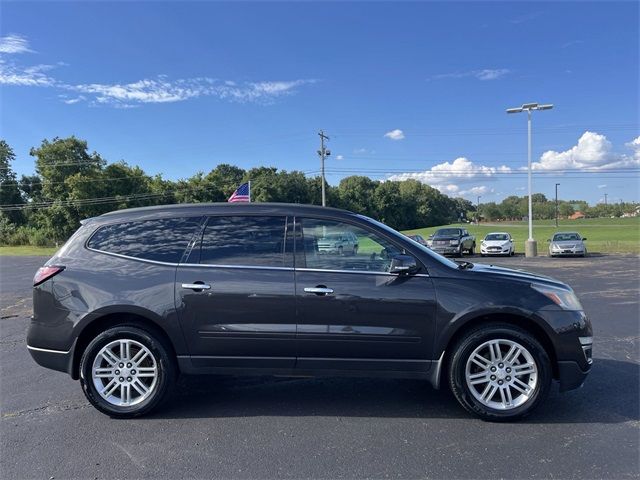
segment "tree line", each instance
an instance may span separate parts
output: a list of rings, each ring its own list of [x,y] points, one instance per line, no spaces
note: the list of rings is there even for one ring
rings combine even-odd
[[[82,219],[99,215],[116,209],[177,203],[224,202],[241,183],[251,180],[252,201],[321,204],[321,177],[307,177],[302,172],[281,170],[274,167],[257,167],[246,170],[229,164],[220,164],[208,172],[199,172],[190,177],[174,181],[146,173],[140,167],[128,165],[125,161],[109,163],[97,152],[90,152],[86,141],[73,137],[46,139],[37,147],[31,149],[30,154],[35,160],[35,174],[17,177],[11,166],[16,156],[7,141],[0,140],[0,244],[18,245],[22,244],[47,245],[64,241],[77,229]],[[477,217],[476,207],[468,200],[448,197],[434,188],[414,180],[396,181],[377,181],[364,176],[350,176],[342,179],[337,186],[326,185],[327,205],[346,209],[372,217],[400,230],[440,225]],[[519,219],[527,214],[526,197],[507,197],[501,204],[489,203],[480,206],[480,217],[488,220]],[[536,194],[533,199],[534,218],[553,218],[556,205],[541,194]],[[561,215],[570,215],[577,207],[586,214],[594,212],[584,201],[560,203]]]

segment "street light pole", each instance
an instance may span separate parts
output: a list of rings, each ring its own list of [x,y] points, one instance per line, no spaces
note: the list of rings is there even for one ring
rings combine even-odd
[[[547,104],[541,105],[537,103],[528,103],[523,105],[520,107],[510,108],[505,111],[508,113],[518,113],[526,111],[528,115],[528,200],[528,222],[529,234],[528,239],[525,244],[525,257],[533,257],[537,256],[537,243],[533,237],[533,223],[532,218],[533,216],[532,205],[532,131],[531,127],[532,121],[532,111],[537,110],[546,110],[554,108],[552,104]]]
[[[480,221],[480,217],[479,204],[481,196],[477,196],[477,200],[476,217],[476,222],[478,225]]]
[[[561,184],[559,183],[555,183],[555,226],[558,227],[558,186]]]

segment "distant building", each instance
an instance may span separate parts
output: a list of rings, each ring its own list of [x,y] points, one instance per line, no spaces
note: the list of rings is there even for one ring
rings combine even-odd
[[[581,212],[580,211],[576,211],[576,212],[569,216],[568,219],[573,220],[575,220],[585,218],[585,215]]]

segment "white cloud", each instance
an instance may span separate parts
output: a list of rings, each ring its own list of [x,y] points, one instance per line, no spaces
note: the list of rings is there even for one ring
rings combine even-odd
[[[513,171],[509,167],[505,166],[494,167],[475,164],[465,157],[460,157],[451,162],[445,162],[438,164],[423,172],[415,172],[396,174],[389,177],[389,180],[402,180],[413,179],[429,185],[448,195],[458,196],[481,195],[494,192],[493,189],[483,185],[480,186],[476,185],[465,188],[463,185],[471,183],[476,184],[480,181],[490,181],[495,179],[496,175]]]
[[[577,144],[569,149],[561,152],[550,150],[542,154],[539,161],[532,164],[533,170],[552,170],[599,169],[629,167],[640,165],[640,137],[625,145],[634,150],[633,156],[615,153],[609,140],[603,135],[594,132],[586,131],[579,139]]]
[[[607,187],[607,184],[602,184],[597,186],[598,189],[602,189]]]
[[[405,138],[405,136],[402,130],[398,129],[394,129],[384,134],[384,137],[396,141],[401,140]]]
[[[344,159],[344,156],[342,155],[337,155],[336,157],[336,161],[337,160],[339,161]]]
[[[0,55],[0,85],[49,87],[68,92],[73,92],[76,96],[58,95],[65,104],[72,104],[82,102],[106,105],[122,108],[130,108],[140,104],[177,102],[200,97],[211,97],[233,102],[271,103],[277,98],[296,93],[299,88],[318,81],[313,79],[302,79],[278,81],[238,82],[231,80],[222,80],[206,77],[171,80],[165,75],[160,75],[154,78],[147,78],[127,83],[62,83],[46,73],[56,67],[52,65],[40,65],[26,66],[7,60]],[[0,54],[31,52],[27,38],[17,35],[11,35],[0,38]],[[58,65],[67,65],[59,61]]]
[[[496,69],[485,69],[441,74],[433,76],[432,79],[444,79],[451,78],[455,79],[469,77],[473,77],[481,81],[496,80],[512,72],[510,69],[502,68]]]
[[[0,57],[0,85],[29,86],[49,87],[55,85],[55,80],[43,72],[50,70],[55,66],[49,65],[36,65],[28,67],[18,67],[12,62],[8,62]]]
[[[14,34],[10,34],[0,38],[0,53],[9,54],[13,54],[34,52],[30,48],[28,40],[24,37],[20,35]]]

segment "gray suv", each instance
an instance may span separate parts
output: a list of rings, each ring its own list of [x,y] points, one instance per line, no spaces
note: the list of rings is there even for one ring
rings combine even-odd
[[[510,420],[528,414],[543,400],[555,378],[562,391],[580,387],[591,367],[592,327],[571,287],[550,278],[503,268],[448,260],[375,220],[343,210],[288,204],[195,204],[121,210],[84,221],[72,238],[35,274],[33,293],[33,315],[27,338],[29,352],[37,363],[79,379],[86,397],[99,410],[113,417],[130,417],[148,413],[169,396],[178,374],[204,374],[312,376],[326,375],[373,376],[425,379],[436,388],[448,386],[465,409],[485,419]],[[327,233],[358,239],[358,247],[343,255],[327,254],[320,246]]]

